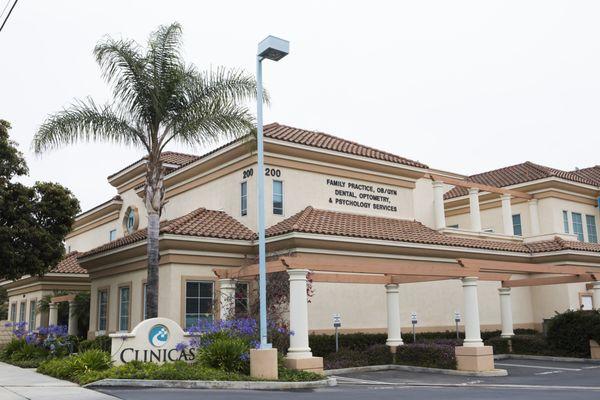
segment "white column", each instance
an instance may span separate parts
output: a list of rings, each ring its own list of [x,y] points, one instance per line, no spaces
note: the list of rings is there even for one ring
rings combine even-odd
[[[68,330],[68,334],[73,336],[77,335],[78,331],[78,320],[75,311],[75,305],[76,307],[75,301],[68,301],[69,309]]]
[[[470,220],[471,230],[478,232],[482,230],[481,224],[481,220],[479,202],[479,196],[478,198],[479,189],[475,188],[469,188],[470,212]]]
[[[444,185],[442,182],[434,181],[432,182],[433,187],[434,207],[435,229],[442,229],[446,227],[445,215],[444,202],[443,195],[444,197]]]
[[[219,279],[220,297],[220,319],[223,320],[231,319],[234,315],[235,311],[235,280],[231,279]]]
[[[308,358],[313,357],[309,346],[308,333],[308,310],[307,287],[307,275],[310,271],[306,269],[288,269],[290,288],[289,306],[290,320],[290,329],[293,333],[290,337],[290,345],[287,355],[287,359],[295,359]]]
[[[58,305],[59,304],[50,302],[49,305],[49,325],[54,325],[54,326],[58,325]]]
[[[593,296],[593,300],[594,308],[600,310],[600,282],[593,282],[592,286]]]
[[[538,211],[538,200],[536,199],[532,199],[528,201],[529,207],[530,220],[531,230],[531,236],[536,236],[540,234],[540,229]]]
[[[476,347],[483,346],[483,344],[480,333],[480,323],[478,305],[477,285],[478,277],[464,277],[462,281],[464,300],[464,316],[465,338],[463,346],[470,347]]]
[[[401,334],[400,309],[399,284],[386,284],[385,287],[386,291],[387,309],[387,325],[388,335],[386,343],[388,346],[393,347],[403,345]]]
[[[511,288],[500,287],[498,289],[500,300],[500,307],[501,321],[502,331],[501,336],[506,338],[514,336],[513,327],[513,321],[511,301]]]
[[[514,231],[512,219],[511,199],[511,195],[503,194],[501,197],[502,210],[503,230],[503,234],[514,236]]]

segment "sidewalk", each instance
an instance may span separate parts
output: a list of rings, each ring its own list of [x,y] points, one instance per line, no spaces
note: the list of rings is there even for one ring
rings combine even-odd
[[[58,399],[63,400],[115,400],[114,397],[83,388],[73,383],[56,379],[42,374],[37,373],[34,369],[24,369],[20,368],[0,362],[0,399],[5,400],[54,400]]]

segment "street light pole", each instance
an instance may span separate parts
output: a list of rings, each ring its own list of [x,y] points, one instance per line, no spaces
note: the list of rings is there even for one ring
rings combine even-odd
[[[263,94],[262,71],[262,60],[267,59],[277,61],[286,56],[289,52],[289,42],[272,36],[269,36],[259,43],[256,64],[257,94],[257,140],[258,198],[257,206],[258,210],[259,261],[259,295],[260,317],[259,321],[260,329],[260,349],[270,349],[272,346],[267,340],[266,289],[266,250],[265,227],[265,206],[264,191],[265,187],[264,170],[263,120]]]

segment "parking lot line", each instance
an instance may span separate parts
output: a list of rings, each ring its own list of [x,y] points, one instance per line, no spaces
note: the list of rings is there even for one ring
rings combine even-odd
[[[497,363],[494,364],[497,365],[501,366],[518,367],[526,368],[545,369],[553,370],[572,371],[580,371],[583,369],[579,368],[569,368],[559,367],[539,366],[533,365],[519,364]]]

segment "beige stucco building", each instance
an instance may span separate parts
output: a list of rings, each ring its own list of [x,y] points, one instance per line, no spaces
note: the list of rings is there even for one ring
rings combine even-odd
[[[171,318],[185,327],[200,318],[220,318],[223,307],[219,301],[222,286],[231,284],[214,272],[256,264],[257,249],[256,174],[266,174],[267,224],[267,251],[271,261],[279,256],[303,256],[304,268],[322,270],[313,276],[313,296],[308,308],[308,329],[314,332],[332,331],[332,314],[341,314],[343,331],[385,331],[389,324],[389,293],[398,293],[400,324],[408,329],[412,312],[418,313],[418,330],[454,330],[454,312],[464,313],[464,297],[457,260],[473,260],[503,263],[502,272],[510,271],[510,281],[535,279],[524,265],[556,266],[580,271],[554,284],[538,280],[501,291],[501,278],[488,271],[477,275],[480,325],[483,330],[501,328],[500,294],[510,294],[513,327],[541,328],[543,319],[570,308],[600,307],[600,298],[594,298],[589,282],[595,281],[594,271],[600,272],[600,247],[597,243],[598,199],[600,187],[600,166],[569,173],[527,163],[469,177],[433,169],[424,164],[322,133],[273,124],[265,126],[265,171],[257,171],[256,158],[247,141],[236,140],[200,157],[170,152],[163,155],[167,204],[162,215],[159,302],[159,316]],[[130,329],[144,318],[144,288],[146,277],[145,209],[142,201],[145,164],[143,158],[107,178],[116,191],[115,197],[80,215],[66,241],[67,250],[77,256],[79,272],[63,276],[79,280],[75,287],[65,278],[64,287],[81,291],[86,283],[91,289],[90,336]],[[57,274],[48,274],[45,278],[6,283],[13,306],[43,295]],[[253,277],[237,281],[242,303],[249,301],[244,296],[255,286]],[[428,273],[414,273],[420,268],[430,271],[446,265],[453,274],[435,279]],[[20,319],[20,304],[11,318]],[[361,278],[351,272],[349,265],[357,268]]]

